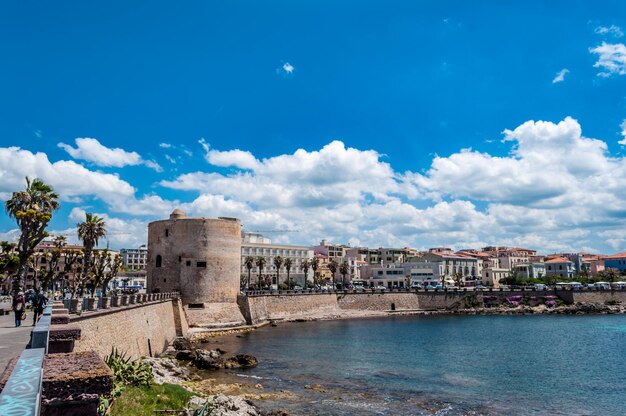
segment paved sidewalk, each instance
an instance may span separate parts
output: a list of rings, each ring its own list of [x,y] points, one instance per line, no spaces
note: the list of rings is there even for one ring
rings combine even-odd
[[[20,355],[29,341],[32,328],[33,330],[32,322],[33,316],[31,311],[27,311],[28,315],[26,321],[22,321],[22,326],[16,328],[13,311],[8,315],[0,316],[0,374],[4,371],[8,362],[12,357]],[[0,308],[11,306],[4,304],[0,304]]]

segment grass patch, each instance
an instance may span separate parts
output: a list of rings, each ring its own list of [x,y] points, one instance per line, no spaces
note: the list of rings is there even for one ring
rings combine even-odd
[[[156,410],[180,410],[185,408],[190,397],[194,395],[180,386],[172,384],[164,384],[162,385],[154,384],[148,387],[146,386],[130,386],[126,387],[120,396],[115,399],[110,409],[110,416],[153,416]]]

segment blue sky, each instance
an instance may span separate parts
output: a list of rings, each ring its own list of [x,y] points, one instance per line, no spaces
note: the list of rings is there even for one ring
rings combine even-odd
[[[165,217],[177,205],[197,216],[238,216],[249,230],[291,229],[299,232],[269,234],[274,240],[310,245],[325,237],[338,243],[425,248],[430,246],[479,247],[484,244],[522,245],[542,251],[577,250],[611,253],[626,247],[625,161],[624,157],[626,106],[626,6],[621,2],[471,2],[357,1],[187,2],[180,4],[153,1],[129,7],[127,2],[40,4],[17,2],[0,5],[0,197],[22,187],[24,176],[38,176],[54,185],[62,197],[62,207],[50,225],[53,232],[71,234],[86,210],[106,216],[114,248],[144,243],[147,222]],[[0,239],[15,238],[15,224],[5,215],[0,216]]]

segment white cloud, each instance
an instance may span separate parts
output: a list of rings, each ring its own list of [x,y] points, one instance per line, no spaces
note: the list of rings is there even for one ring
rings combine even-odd
[[[0,148],[0,195],[8,195],[12,192],[23,188],[25,177],[40,178],[54,187],[55,191],[59,194],[62,201],[67,202],[78,203],[85,198],[97,198],[106,203],[112,211],[121,212],[136,215],[162,215],[170,211],[177,201],[166,201],[155,195],[144,195],[138,200],[135,195],[136,189],[117,175],[92,171],[73,161],[66,161],[62,160],[51,163],[45,153],[35,153],[15,147]]]
[[[552,83],[559,83],[564,81],[565,77],[566,74],[570,72],[567,68],[564,68],[557,73],[555,77],[552,81]]]
[[[615,25],[611,25],[610,27],[600,26],[596,28],[595,28],[594,32],[597,34],[604,35],[611,35],[617,38],[621,38],[624,34],[620,27],[619,27]]]
[[[230,166],[242,169],[255,169],[260,166],[259,161],[248,151],[243,151],[238,149],[227,151],[208,150],[208,146],[207,144],[205,158],[212,165],[224,167],[230,167]]]
[[[268,235],[277,242],[311,245],[324,238],[340,243],[351,241],[370,246],[410,246],[421,249],[439,245],[468,248],[494,244],[524,246],[545,252],[587,250],[615,252],[626,243],[626,188],[626,158],[612,155],[604,141],[585,137],[578,121],[568,117],[558,122],[528,121],[503,132],[502,146],[509,146],[508,153],[497,155],[466,148],[447,156],[436,156],[426,171],[395,172],[389,159],[375,150],[357,149],[335,140],[315,150],[299,149],[292,153],[280,154],[263,159],[244,149],[212,150],[206,141],[199,140],[210,163],[204,171],[188,172],[159,183],[162,187],[191,192],[182,201],[168,200],[155,193],[137,196],[134,187],[114,175],[92,171],[72,161],[49,162],[45,154],[36,154],[17,148],[0,148],[0,196],[23,187],[24,176],[39,177],[56,187],[65,203],[75,204],[70,218],[77,219],[96,198],[106,205],[101,210],[117,233],[110,236],[111,244],[136,245],[144,243],[147,219],[165,219],[176,206],[195,216],[229,216],[241,218],[246,229],[291,229],[299,232]],[[225,172],[215,166],[232,168]]]
[[[626,146],[626,118],[621,124],[620,126],[621,130],[621,134],[623,137],[623,139],[618,142],[621,146],[622,145]]]
[[[111,216],[106,213],[89,211],[102,218],[105,222],[106,236],[99,240],[98,248],[105,248],[108,244],[110,248],[134,248],[147,243],[147,231],[148,221],[133,218],[129,219],[123,219]],[[74,207],[70,213],[68,218],[71,222],[76,224],[85,221],[86,210],[79,207]],[[62,234],[68,236],[68,242],[81,244],[80,240],[78,240],[76,227],[62,232],[53,232],[50,234]]]
[[[294,72],[296,69],[293,65],[288,62],[286,62],[276,69],[276,73],[281,76],[286,77],[292,76]]]
[[[623,44],[609,44],[603,41],[602,44],[594,48],[589,49],[590,53],[599,55],[598,61],[593,66],[601,69],[597,76],[605,77],[609,77],[613,75],[622,75],[626,74],[626,46]]]
[[[75,159],[85,160],[93,163],[98,166],[109,167],[120,167],[138,165],[143,164],[152,169],[158,172],[162,171],[161,167],[156,162],[143,160],[137,152],[128,152],[120,148],[108,148],[104,146],[95,138],[75,138],[76,148],[64,143],[59,143],[57,146],[63,149],[71,156]]]
[[[161,143],[160,142],[159,147],[164,148],[171,148],[172,146],[171,144],[167,143]]]
[[[197,215],[205,213],[240,217],[248,229],[300,229],[302,234],[271,235],[279,241],[312,244],[323,238],[338,242],[356,241],[369,246],[412,246],[419,248],[444,244],[459,247],[477,247],[488,244],[507,244],[553,251],[613,247],[597,238],[596,230],[626,229],[626,191],[621,184],[626,180],[626,159],[611,157],[605,142],[583,136],[579,122],[569,117],[557,123],[542,121],[528,121],[513,129],[504,131],[503,143],[511,145],[509,155],[501,156],[465,149],[446,157],[436,156],[426,173],[395,172],[377,151],[351,148],[336,140],[316,151],[300,150],[262,160],[243,150],[215,151],[216,165],[235,167],[232,173],[198,172],[182,174],[173,180],[160,182],[164,187],[199,192],[199,197],[184,207]]]

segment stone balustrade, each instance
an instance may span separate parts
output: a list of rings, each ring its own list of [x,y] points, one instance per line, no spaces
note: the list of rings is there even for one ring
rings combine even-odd
[[[173,292],[169,293],[161,293],[139,294],[122,295],[98,298],[68,299],[63,299],[63,305],[53,307],[64,308],[69,315],[80,314],[87,314],[104,310],[128,307],[134,307],[152,302],[159,302],[181,297],[178,292]]]

